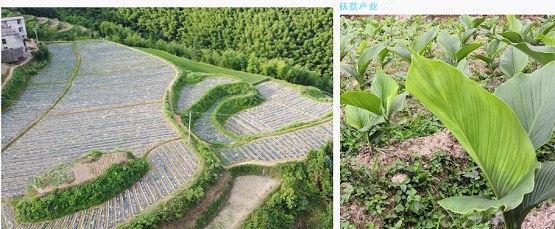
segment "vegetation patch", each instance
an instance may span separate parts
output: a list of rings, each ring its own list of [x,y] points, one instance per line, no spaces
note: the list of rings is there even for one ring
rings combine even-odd
[[[145,158],[137,158],[130,152],[125,152],[129,159],[126,164],[114,163],[109,166],[102,175],[95,179],[85,182],[80,185],[62,189],[57,188],[48,194],[29,198],[15,199],[11,202],[15,207],[15,216],[19,222],[26,222],[31,223],[59,218],[59,217],[92,207],[112,198],[116,195],[128,188],[146,174],[150,167],[149,164]],[[100,157],[95,151],[83,160],[96,161],[95,157]],[[51,174],[42,178],[51,178],[57,174]],[[53,179],[56,180],[64,180],[62,179]]]

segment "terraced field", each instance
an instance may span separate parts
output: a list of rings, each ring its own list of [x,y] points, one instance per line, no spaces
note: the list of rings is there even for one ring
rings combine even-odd
[[[16,135],[31,122],[43,118],[2,152],[2,198],[23,195],[27,186],[32,183],[34,177],[47,172],[59,163],[69,162],[92,150],[109,151],[116,149],[131,150],[137,156],[142,155],[154,146],[167,141],[172,141],[156,148],[149,153],[148,158],[152,166],[148,174],[133,186],[104,204],[50,222],[28,225],[18,225],[22,228],[111,228],[142,212],[184,184],[197,171],[198,159],[179,141],[175,141],[179,136],[165,120],[162,109],[161,100],[168,84],[176,74],[170,66],[157,59],[118,45],[100,42],[77,43],[77,50],[81,57],[81,63],[78,74],[71,80],[72,71],[76,64],[75,57],[70,44],[58,44],[52,46],[53,59],[49,67],[34,77],[36,85],[29,86],[15,104],[2,115],[2,141],[3,145]],[[2,204],[2,224],[4,228],[14,228],[17,224],[8,205]],[[58,98],[62,99],[48,112],[43,114]],[[64,90],[68,85],[70,90],[63,94]],[[57,64],[63,69],[56,69]]]
[[[49,50],[52,54],[51,64],[33,78],[33,85],[27,87],[18,100],[9,107],[2,115],[2,119],[1,123],[2,127],[2,148],[14,137],[33,122],[53,104],[63,92],[67,85],[63,83],[68,81],[76,64],[76,58],[71,44],[54,44],[48,45]],[[61,83],[63,84],[39,85],[35,85],[44,83]]]
[[[320,102],[303,97],[299,95],[298,91],[292,88],[272,81],[268,81],[255,86],[266,99],[264,103],[253,108],[245,110],[231,116],[226,122],[224,127],[229,131],[237,136],[244,135],[249,135],[260,134],[270,132],[292,123],[312,120],[332,111],[333,107],[331,103]]]
[[[225,159],[229,163],[245,161],[267,161],[293,159],[299,158],[305,156],[310,149],[317,149],[327,141],[332,139],[333,127],[331,119],[330,121],[311,127],[295,131],[280,135],[263,138],[255,140],[243,146],[234,148],[228,148],[218,149],[218,151]]]
[[[197,169],[198,160],[185,146],[183,142],[178,140],[159,146],[148,154],[147,159],[154,169],[150,171],[133,186],[110,200],[98,206],[63,217],[52,221],[34,224],[27,224],[19,225],[20,228],[113,228],[134,216],[140,214],[154,204],[175,191],[179,186],[184,184],[194,173]],[[15,228],[13,218],[13,213],[7,204],[2,204],[2,215],[5,229]]]
[[[230,78],[222,77],[208,77],[198,83],[191,85],[186,85],[181,89],[179,99],[177,105],[177,112],[181,112],[191,105],[199,98],[210,88],[217,85],[236,82],[236,80]]]
[[[205,140],[209,142],[213,142],[227,144],[234,144],[235,140],[228,136],[220,132],[214,125],[212,121],[212,112],[216,109],[220,102],[226,98],[222,98],[216,103],[208,110],[202,114],[200,118],[194,124],[192,129],[196,135]]]

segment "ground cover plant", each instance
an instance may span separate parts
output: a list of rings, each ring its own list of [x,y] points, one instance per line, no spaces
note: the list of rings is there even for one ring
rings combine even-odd
[[[379,44],[385,44],[384,49],[372,51],[378,53],[366,68],[368,88],[361,89],[357,80],[350,71],[341,74],[341,103],[348,104],[343,110],[341,130],[341,211],[343,228],[492,228],[550,228],[554,223],[547,212],[533,210],[539,206],[550,206],[553,196],[553,163],[555,152],[553,147],[555,118],[552,51],[549,40],[554,36],[553,16],[521,17],[513,15],[494,17],[400,15],[396,16],[342,17],[341,33],[344,38],[342,65],[357,66],[357,53],[363,53]],[[391,129],[392,141],[380,135],[379,130],[387,126],[380,117],[386,109],[374,109],[384,99],[365,98],[376,94],[372,88],[384,84],[375,76],[383,73],[390,75],[399,88],[399,92],[394,94],[408,93],[405,102],[391,119],[400,124]],[[526,217],[530,211],[541,216],[532,221]]]

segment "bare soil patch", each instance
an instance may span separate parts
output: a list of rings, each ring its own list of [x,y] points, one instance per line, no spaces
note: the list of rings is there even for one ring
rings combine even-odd
[[[63,32],[68,30],[71,29],[72,25],[65,22],[60,22],[61,26],[60,30],[57,32]]]
[[[230,197],[223,208],[207,228],[237,228],[244,218],[250,214],[261,201],[268,192],[273,188],[278,185],[279,182],[271,178],[266,177],[249,175],[250,176],[240,176],[235,178],[233,187],[230,191]]]
[[[549,204],[545,202],[541,204],[540,203],[539,207],[529,213],[524,221],[522,225],[522,229],[555,229],[555,204]]]
[[[51,28],[54,27],[58,25],[59,21],[51,19],[50,22],[49,26],[47,27]]]
[[[1,74],[6,74],[6,73],[10,67],[5,63],[1,63]]]
[[[37,24],[41,24],[47,21],[49,19],[45,17],[37,17]]]
[[[225,171],[218,181],[211,186],[205,191],[205,195],[201,198],[200,202],[193,207],[189,209],[185,217],[175,220],[171,222],[160,227],[162,229],[174,229],[191,228],[195,227],[196,223],[196,219],[200,217],[208,208],[210,204],[220,197],[223,193],[223,187],[225,187],[231,177],[229,172]]]
[[[102,175],[106,169],[115,163],[125,164],[130,160],[126,152],[118,152],[116,153],[104,154],[101,156],[95,157],[91,157],[75,162],[72,169],[73,173],[74,180],[69,183],[65,183],[55,187],[49,186],[43,188],[35,187],[35,188],[39,195],[43,195],[48,193],[52,191],[56,188],[61,189],[69,187],[76,186],[82,184],[87,181],[98,177]]]

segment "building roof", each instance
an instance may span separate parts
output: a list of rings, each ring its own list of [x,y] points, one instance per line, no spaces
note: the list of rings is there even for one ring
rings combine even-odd
[[[24,17],[22,16],[14,16],[16,17],[12,17],[2,18],[1,21],[9,21],[19,19],[24,19]]]

